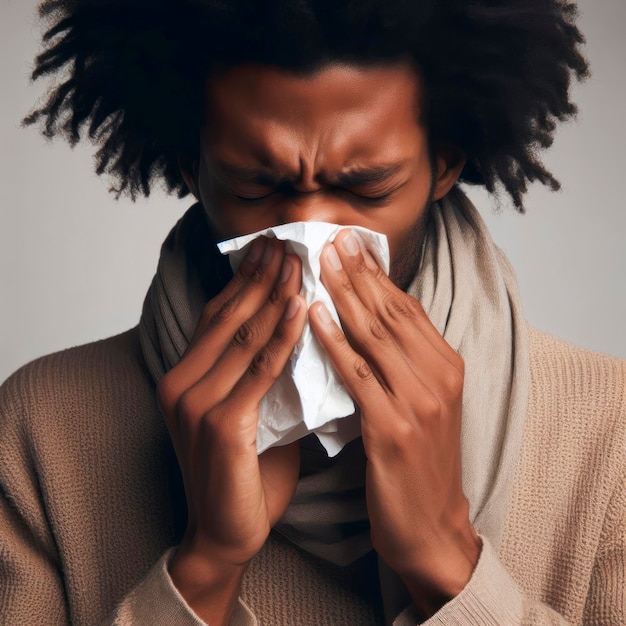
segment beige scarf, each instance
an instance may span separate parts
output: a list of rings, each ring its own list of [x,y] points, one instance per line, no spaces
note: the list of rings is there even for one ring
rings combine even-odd
[[[419,270],[407,291],[419,300],[444,339],[464,358],[466,371],[463,400],[462,445],[463,488],[470,504],[470,518],[477,529],[498,549],[520,448],[530,384],[528,339],[514,273],[504,254],[496,246],[476,209],[459,189],[455,189],[443,200],[433,205]],[[199,204],[187,212],[164,242],[157,271],[145,301],[140,327],[141,345],[146,362],[155,381],[180,360],[191,338],[204,303],[222,290],[231,275],[228,261],[220,255],[211,237],[207,219]],[[312,437],[302,440],[302,468],[296,495],[276,530],[301,548],[341,566],[352,562],[371,549],[364,493],[365,459],[360,439],[350,444],[334,459],[328,459]]]

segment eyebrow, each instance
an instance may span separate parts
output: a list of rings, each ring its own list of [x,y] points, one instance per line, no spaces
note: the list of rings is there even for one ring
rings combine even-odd
[[[325,182],[342,187],[355,187],[382,182],[400,172],[405,167],[406,161],[396,163],[376,166],[353,167],[344,172],[339,172],[328,177]],[[270,168],[238,166],[219,161],[216,165],[221,173],[242,182],[265,186],[276,186],[294,181],[292,176],[280,176]]]
[[[404,168],[406,162],[401,162],[388,165],[361,167],[356,167],[344,172],[340,172],[332,177],[333,183],[343,187],[355,187],[382,182],[395,175]]]
[[[287,180],[276,175],[276,173],[270,169],[253,167],[237,166],[222,162],[218,162],[217,165],[219,171],[227,176],[243,182],[265,186],[272,186],[277,185]]]

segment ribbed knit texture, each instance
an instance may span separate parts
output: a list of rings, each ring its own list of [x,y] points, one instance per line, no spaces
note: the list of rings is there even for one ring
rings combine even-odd
[[[244,581],[242,596],[253,611],[261,624],[288,624],[292,626],[309,626],[316,623],[335,624],[358,624],[362,626],[373,626],[383,623],[383,613],[378,580],[376,555],[372,552],[348,567],[343,568],[299,550],[288,544],[278,536],[271,535],[265,547],[251,565]],[[258,593],[258,589],[265,588],[268,580],[275,582],[268,589],[268,593]],[[324,621],[319,623],[320,615]]]
[[[40,359],[20,370],[0,388],[0,622],[3,626],[58,625],[92,626],[99,624],[196,626],[198,621],[168,580],[162,554],[178,541],[184,528],[184,502],[175,458],[156,404],[154,390],[141,362],[136,330],[121,336]],[[531,399],[519,464],[499,555],[487,545],[468,587],[426,623],[439,625],[557,624],[626,625],[626,362],[587,351],[531,330]],[[378,597],[365,591],[355,577],[345,575],[281,542],[271,540],[251,566],[242,594],[263,624],[349,625],[379,623]],[[234,623],[253,624],[255,620],[240,604]],[[410,606],[396,622],[402,626],[415,622]],[[375,581],[374,559],[368,569]]]

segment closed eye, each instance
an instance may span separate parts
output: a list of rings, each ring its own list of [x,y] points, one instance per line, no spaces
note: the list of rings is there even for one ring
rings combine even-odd
[[[361,194],[351,191],[349,192],[358,199],[366,202],[377,203],[381,203],[389,199],[393,195],[393,191],[382,195],[373,196]]]
[[[289,182],[281,182],[280,184],[265,187],[268,191],[259,195],[261,189],[257,190],[257,194],[252,193],[249,195],[234,194],[237,198],[245,202],[258,202],[266,199],[277,193],[280,193],[286,196],[293,195],[297,193]]]
[[[358,201],[372,204],[383,203],[389,199],[397,190],[397,189],[382,194],[374,195],[359,193],[353,190],[341,188],[335,188],[337,192],[348,194]],[[287,185],[282,185],[277,188],[273,189],[269,192],[262,195],[249,196],[237,194],[233,194],[240,201],[253,203],[262,201],[278,193],[288,196],[291,196],[299,194],[291,187],[287,188]]]

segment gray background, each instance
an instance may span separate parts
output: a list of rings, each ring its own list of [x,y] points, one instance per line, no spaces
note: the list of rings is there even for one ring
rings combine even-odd
[[[98,179],[92,171],[91,146],[79,146],[73,151],[63,143],[47,144],[34,129],[21,130],[18,122],[42,93],[42,86],[27,83],[32,61],[38,47],[38,29],[34,14],[36,1],[4,1],[0,8],[2,98],[0,112],[0,381],[22,364],[42,354],[112,335],[138,323],[142,301],[155,268],[161,241],[188,204],[155,192],[149,200],[116,202],[107,191],[107,181]],[[626,125],[624,121],[626,42],[622,32],[626,17],[625,0],[582,0],[580,25],[588,40],[587,52],[594,76],[574,92],[581,111],[577,122],[561,128],[546,162],[565,187],[559,195],[534,187],[527,199],[528,214],[520,217],[510,209],[496,215],[493,202],[477,190],[471,194],[488,221],[496,241],[504,248],[517,270],[527,319],[535,326],[592,349],[626,358],[626,256],[625,245],[626,219],[622,185],[626,176]]]

